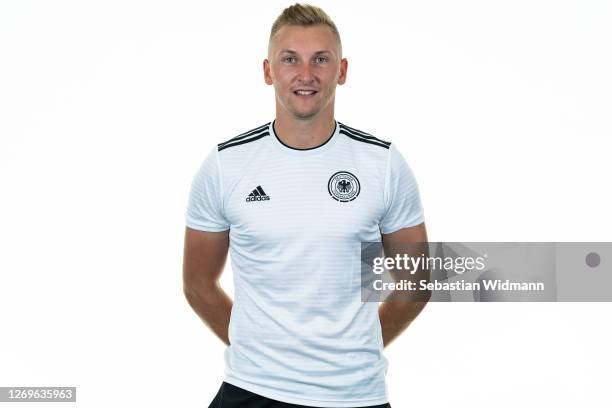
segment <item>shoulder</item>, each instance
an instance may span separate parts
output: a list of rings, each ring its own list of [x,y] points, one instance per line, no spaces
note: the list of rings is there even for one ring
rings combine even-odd
[[[391,146],[391,142],[377,137],[372,134],[356,128],[347,125],[343,123],[338,121],[339,128],[339,133],[345,136],[365,148],[369,148],[376,149],[376,147],[388,150]]]
[[[217,144],[217,151],[221,152],[226,150],[236,150],[234,149],[230,149],[238,146],[249,147],[245,145],[253,146],[252,142],[259,140],[267,136],[270,136],[269,131],[269,126],[271,122],[267,122],[267,123],[251,129],[245,132],[239,134],[221,143]]]

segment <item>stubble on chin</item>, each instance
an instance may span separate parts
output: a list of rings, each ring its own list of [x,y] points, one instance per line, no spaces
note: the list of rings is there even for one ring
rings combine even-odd
[[[294,117],[299,120],[307,120],[312,118],[316,115],[318,111],[317,110],[313,110],[308,112],[300,112],[296,110],[292,111]]]
[[[294,105],[290,103],[288,105],[289,109],[290,107],[290,112],[295,119],[302,120],[307,120],[312,118],[316,116],[320,109],[317,105],[311,109],[306,111],[300,110]]]

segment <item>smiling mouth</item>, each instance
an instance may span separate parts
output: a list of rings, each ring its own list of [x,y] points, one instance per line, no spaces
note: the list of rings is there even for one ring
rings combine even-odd
[[[297,90],[293,92],[295,95],[300,96],[307,97],[315,95],[317,92],[318,91],[310,90]]]

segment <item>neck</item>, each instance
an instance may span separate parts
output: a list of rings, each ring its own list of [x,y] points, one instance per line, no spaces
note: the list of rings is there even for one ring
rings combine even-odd
[[[321,112],[313,118],[305,119],[296,118],[287,114],[281,114],[277,111],[276,119],[274,123],[274,129],[279,139],[286,145],[298,149],[307,149],[316,147],[321,145],[328,140],[335,128],[333,109],[327,112]]]

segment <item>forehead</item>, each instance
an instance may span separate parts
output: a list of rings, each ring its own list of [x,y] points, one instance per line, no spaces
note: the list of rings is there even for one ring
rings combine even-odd
[[[273,39],[271,44],[274,54],[288,49],[293,50],[299,53],[312,53],[324,50],[328,50],[337,54],[339,45],[338,41],[331,28],[326,25],[306,26],[287,25],[280,28]]]

